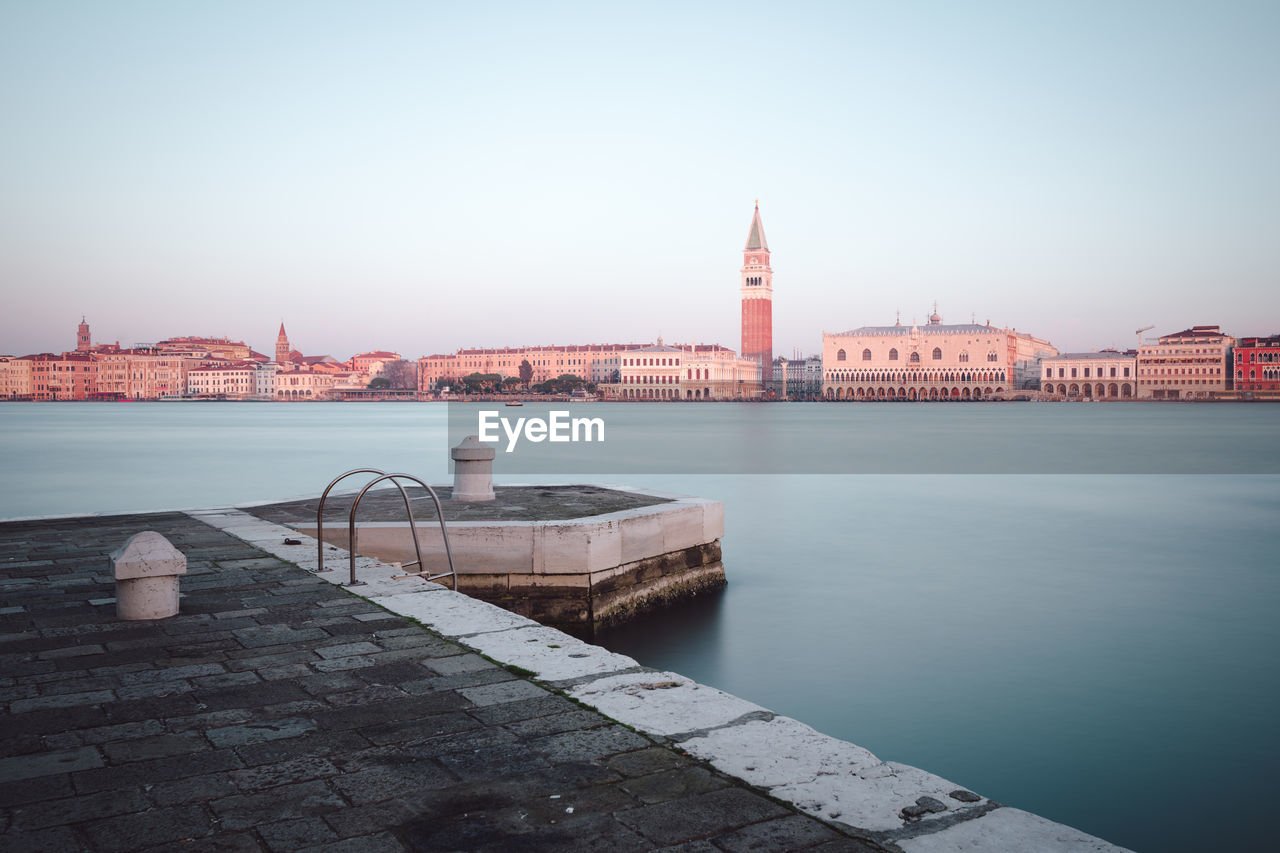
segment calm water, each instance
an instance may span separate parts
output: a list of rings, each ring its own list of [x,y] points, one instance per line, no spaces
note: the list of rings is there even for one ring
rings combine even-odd
[[[631,473],[615,480],[722,499],[726,506],[725,564],[731,582],[723,594],[610,633],[602,642],[649,665],[676,670],[865,746],[885,758],[918,765],[1003,802],[1033,811],[1141,851],[1273,849],[1268,787],[1280,765],[1280,672],[1280,476],[1231,474],[1127,475],[1088,474],[668,475]],[[0,517],[158,509],[276,500],[315,493],[341,469],[370,465],[445,480],[446,415],[439,405],[103,404],[0,404]],[[917,458],[921,434],[943,441],[957,430],[999,430],[1008,453],[1033,458],[1048,433],[1086,436],[1081,451],[1124,454],[1113,470],[1136,470],[1129,434],[1146,426],[1188,440],[1158,452],[1194,455],[1199,470],[1238,471],[1242,452],[1270,472],[1280,464],[1280,406],[727,406],[598,408],[652,421],[654,430],[696,427],[696,419],[752,421],[810,448],[842,418],[890,455]],[[1222,439],[1206,450],[1205,434]]]

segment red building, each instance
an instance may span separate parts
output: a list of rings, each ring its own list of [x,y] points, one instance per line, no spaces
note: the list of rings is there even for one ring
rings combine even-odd
[[[768,380],[772,374],[772,270],[770,264],[770,253],[760,217],[757,200],[743,254],[743,265],[741,272],[742,320],[741,357],[756,360],[760,364],[762,381]]]
[[[1235,389],[1240,392],[1260,392],[1268,394],[1280,394],[1280,334],[1267,337],[1247,337],[1240,340],[1234,348],[1235,376]]]

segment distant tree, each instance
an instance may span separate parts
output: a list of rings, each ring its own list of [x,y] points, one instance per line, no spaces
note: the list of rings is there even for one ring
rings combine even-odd
[[[519,377],[506,377],[502,379],[501,387],[503,391],[509,393],[515,390],[524,384]]]
[[[460,381],[468,393],[494,393],[502,382],[502,377],[498,374],[489,373],[485,374],[475,372],[463,377]]]
[[[391,388],[400,389],[417,389],[417,367],[416,363],[406,360],[385,361],[380,376],[387,379]]]
[[[375,376],[368,384],[366,388],[373,389],[383,389],[391,387],[391,382],[384,376]]]
[[[520,364],[518,369],[520,382],[527,386],[531,382],[533,374],[533,368],[529,361],[525,359]]]

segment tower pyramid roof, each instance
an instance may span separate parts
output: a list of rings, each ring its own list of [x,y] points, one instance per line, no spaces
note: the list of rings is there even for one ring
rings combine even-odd
[[[745,250],[758,250],[769,251],[767,241],[760,217],[757,200],[750,227]]]

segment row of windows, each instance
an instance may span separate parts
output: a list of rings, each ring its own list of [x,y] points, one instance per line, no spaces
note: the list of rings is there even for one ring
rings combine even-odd
[[[641,359],[632,358],[623,360],[624,366],[679,366],[679,358],[664,358],[662,359],[648,358]]]
[[[935,347],[932,351],[931,356],[932,360],[939,361],[944,357],[941,348]],[[887,360],[894,361],[899,360],[899,351],[895,348],[890,348]],[[862,361],[871,361],[873,357],[871,349],[867,348],[862,351]],[[844,349],[839,349],[836,355],[836,361],[847,361],[847,354]],[[920,354],[914,351],[909,354],[909,363],[920,363]],[[999,358],[996,352],[992,351],[987,354],[987,362],[997,362]],[[970,360],[967,352],[961,352],[958,357],[959,362],[966,363]]]
[[[1085,366],[1083,369],[1083,378],[1091,378],[1091,367]],[[1065,378],[1066,367],[1058,367],[1057,378]],[[1078,368],[1074,366],[1070,368],[1070,378],[1077,378],[1078,374]],[[1117,377],[1117,369],[1114,365],[1109,368],[1109,376],[1113,378]],[[1045,378],[1053,378],[1053,367],[1050,366],[1046,368]],[[1099,378],[1103,377],[1104,367],[1097,367],[1094,375]],[[1126,366],[1123,369],[1123,377],[1130,377],[1130,367]]]
[[[828,382],[887,382],[894,383],[911,382],[950,383],[955,382],[988,381],[1005,382],[1005,370],[998,371],[966,372],[959,373],[935,371],[908,372],[904,371],[878,372],[856,371],[839,371],[828,374]]]
[[[1280,379],[1280,367],[1276,368],[1264,368],[1261,372],[1262,374],[1261,378],[1265,380],[1275,380]],[[1248,379],[1255,379],[1259,378],[1257,369],[1250,369]],[[1236,370],[1236,378],[1240,379],[1244,378],[1242,370]]]

